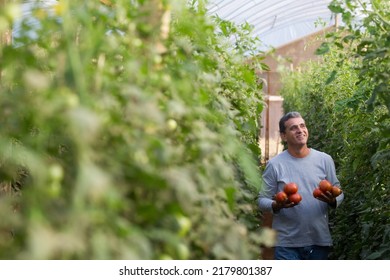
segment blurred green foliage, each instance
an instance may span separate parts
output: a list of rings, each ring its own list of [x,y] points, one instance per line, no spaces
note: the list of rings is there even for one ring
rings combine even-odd
[[[210,18],[200,4],[185,5],[183,1],[73,1],[61,0],[49,10],[37,7],[30,15],[38,20],[39,26],[24,21],[12,45],[0,45],[0,118],[0,168],[2,179],[10,191],[1,196],[0,207],[0,258],[7,259],[251,259],[259,257],[261,243],[270,241],[260,230],[255,199],[261,184],[258,162],[260,151],[257,144],[258,118],[263,106],[261,95],[262,86],[254,71],[266,66],[259,62],[263,55],[256,53],[257,41],[250,36],[251,27],[247,25],[237,26],[217,18]],[[13,3],[4,5],[0,13],[0,34],[11,27],[19,6]],[[247,58],[255,53],[260,60]]]

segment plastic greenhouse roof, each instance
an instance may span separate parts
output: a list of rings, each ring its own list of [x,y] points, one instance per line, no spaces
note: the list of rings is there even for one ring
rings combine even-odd
[[[329,26],[334,25],[335,21],[334,14],[327,8],[332,0],[208,0],[207,8],[210,15],[217,15],[223,19],[235,22],[241,24],[246,22],[254,27],[252,34],[260,39],[262,43],[261,50],[266,50],[272,47],[276,48],[302,37],[318,31]],[[31,17],[31,10],[32,4],[38,2],[41,7],[48,9],[58,1],[55,0],[24,0],[22,6],[22,17],[29,19],[30,24],[39,26],[37,20]],[[16,22],[13,31],[13,36],[17,37],[19,32],[20,22]],[[30,36],[34,38],[36,36],[32,30]]]
[[[331,0],[209,0],[207,7],[210,15],[218,15],[220,18],[241,24],[246,22],[253,26],[253,35],[261,40],[262,44],[261,50],[266,50],[274,47],[276,48],[300,38],[308,35],[335,24],[335,17],[328,8]]]

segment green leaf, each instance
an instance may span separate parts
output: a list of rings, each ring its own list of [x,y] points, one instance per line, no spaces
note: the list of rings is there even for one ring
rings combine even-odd
[[[330,75],[326,81],[326,83],[327,85],[334,81],[336,77],[337,73],[337,71],[335,70],[333,70]]]
[[[260,189],[262,182],[260,174],[257,163],[254,160],[247,152],[243,151],[241,151],[238,155],[238,160],[239,164],[247,179],[247,183],[251,185],[250,186],[256,190],[260,190]]]
[[[343,13],[342,14],[342,20],[347,23],[350,23],[352,18],[353,18],[351,13],[349,12],[345,12]]]
[[[330,50],[329,44],[325,42],[323,42],[320,46],[320,47],[316,49],[315,54],[318,55],[322,55],[328,53]]]
[[[378,92],[374,90],[371,95],[371,97],[366,101],[367,107],[368,105],[368,110],[369,112],[373,112],[374,108],[374,103],[377,97]]]
[[[234,210],[235,202],[235,197],[236,189],[232,187],[225,189],[225,193],[228,205],[230,209],[231,210],[233,211]]]
[[[390,252],[390,250],[387,248],[385,248],[379,251],[374,252],[367,256],[366,259],[371,260],[378,260],[382,259],[382,256],[386,254],[388,252]]]
[[[337,3],[335,1],[331,2],[328,6],[329,10],[332,12],[337,14],[338,13],[342,13],[344,11],[342,7]]]
[[[342,41],[343,39],[343,42],[347,42],[346,43],[355,39],[357,37],[354,35],[350,34],[348,35],[344,37],[343,37]]]

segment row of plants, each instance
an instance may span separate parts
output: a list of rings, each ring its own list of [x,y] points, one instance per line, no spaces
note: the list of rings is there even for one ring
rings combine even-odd
[[[284,73],[282,94],[285,100],[283,108],[287,111],[300,111],[305,117],[310,134],[310,146],[328,153],[334,158],[338,175],[345,197],[343,204],[331,214],[331,226],[334,242],[333,259],[390,259],[390,207],[388,202],[390,198],[390,175],[388,171],[390,167],[390,142],[389,93],[390,7],[386,1],[331,1],[330,9],[341,16],[345,24],[336,31],[328,34],[328,39],[316,52],[321,56],[319,62],[307,62],[302,71]]]
[[[255,70],[266,66],[260,63],[261,55],[256,54],[257,40],[252,38],[250,26],[233,24],[207,15],[204,1],[144,1],[75,1],[61,0],[48,7],[41,0],[29,16],[21,21],[11,44],[0,46],[0,119],[0,164],[2,192],[0,199],[0,258],[9,259],[251,259],[259,257],[261,244],[270,240],[259,228],[255,201],[260,185],[258,162],[260,151],[257,145],[258,117],[262,110],[261,89]],[[0,34],[11,29],[20,15],[20,3],[14,1],[2,4],[0,12]],[[259,59],[248,62],[246,56],[255,54]]]

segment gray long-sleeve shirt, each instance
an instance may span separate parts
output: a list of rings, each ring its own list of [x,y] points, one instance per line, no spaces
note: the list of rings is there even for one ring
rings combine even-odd
[[[273,158],[268,162],[263,175],[264,184],[258,200],[259,206],[262,211],[268,211],[272,212],[272,196],[281,191],[286,183],[293,182],[298,185],[298,193],[302,195],[302,200],[297,206],[290,208],[283,208],[276,213],[273,213],[273,219],[272,228],[277,231],[277,241],[276,246],[295,247],[300,247],[313,245],[324,246],[332,246],[332,241],[328,221],[328,204],[313,197],[313,191],[318,185],[321,180],[326,179],[332,183],[332,185],[340,186],[335,170],[335,166],[332,158],[327,154],[316,150],[312,148],[308,156],[301,158],[296,158],[290,155],[287,150],[284,151],[277,156]],[[342,194],[336,198],[338,207],[345,196]]]

